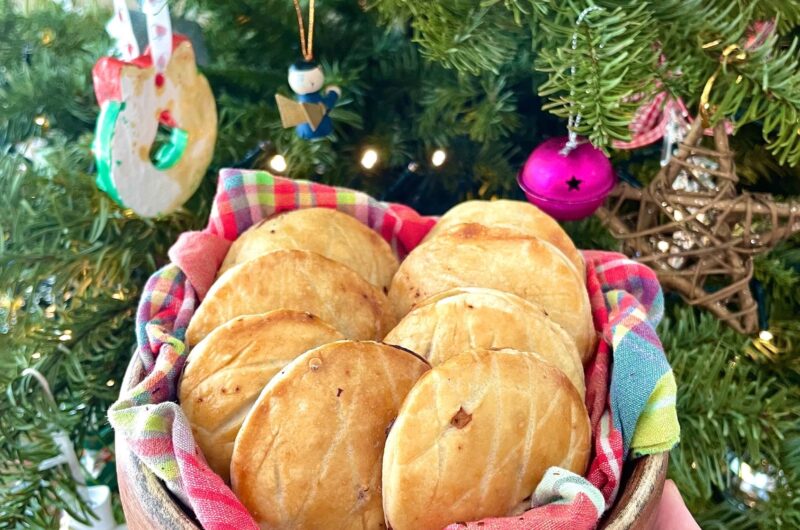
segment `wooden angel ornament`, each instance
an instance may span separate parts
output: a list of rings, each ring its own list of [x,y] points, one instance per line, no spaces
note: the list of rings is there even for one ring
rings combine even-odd
[[[290,86],[297,96],[296,101],[279,94],[275,95],[282,122],[284,128],[295,127],[297,135],[304,139],[312,139],[325,137],[334,131],[329,113],[335,105],[341,94],[340,88],[334,86],[324,87],[324,74],[321,67],[316,62],[303,60],[295,63],[289,69],[288,81]]]

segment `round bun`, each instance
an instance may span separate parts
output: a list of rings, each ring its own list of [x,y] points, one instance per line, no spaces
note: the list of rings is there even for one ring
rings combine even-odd
[[[407,348],[422,356],[433,366],[437,366],[451,357],[473,348],[508,348],[528,352],[535,352],[562,370],[577,389],[582,399],[585,394],[584,374],[580,356],[574,342],[564,330],[550,319],[542,308],[513,294],[492,289],[480,288],[456,288],[430,297],[407,314],[385,338],[384,342]]]
[[[553,321],[562,326],[575,342],[584,364],[593,354],[596,340],[588,294],[580,275],[570,261],[553,245],[537,237],[523,235],[503,228],[492,228],[477,224],[462,224],[440,234],[413,250],[402,263],[392,282],[389,298],[397,318],[401,318],[409,312],[414,304],[418,304],[433,295],[457,287],[485,287],[510,292],[541,306]]]
[[[484,201],[478,200],[462,202],[445,213],[427,235],[426,240],[446,231],[459,224],[468,223],[477,223],[492,227],[505,228],[527,235],[532,235],[540,238],[552,244],[562,251],[582,274],[584,270],[584,262],[582,256],[573,243],[571,239],[556,220],[529,202],[509,200]]]
[[[290,309],[312,313],[330,324],[348,338],[362,340],[382,338],[395,322],[384,293],[346,266],[314,253],[295,250],[280,250],[250,260],[230,269],[215,282],[194,315],[187,330],[187,340],[190,345],[196,344],[217,327],[238,316],[262,313],[278,309]]]
[[[382,289],[388,289],[391,279],[398,267],[398,262],[389,245],[381,236],[350,215],[328,208],[309,208],[292,211],[258,223],[240,235],[230,248],[220,268],[219,275],[236,265],[276,250],[303,250],[317,253],[349,267],[375,286]]]
[[[530,496],[549,467],[558,466],[580,474],[585,471],[590,452],[590,423],[583,403],[574,387],[560,370],[532,354],[512,351],[477,350],[454,356],[421,377],[409,393],[387,438],[383,466],[383,497],[387,524],[395,530],[439,530],[454,522],[509,515],[522,500]]]
[[[234,441],[247,413],[268,381],[297,356],[312,348],[344,338],[338,331],[311,314],[289,310],[278,310],[263,314],[238,317],[215,329],[192,349],[185,366],[179,390],[179,401],[191,425],[195,438],[211,468],[227,482]]]
[[[381,489],[381,464],[386,434],[406,395],[416,381],[429,367],[424,360],[404,350],[379,343],[342,341],[326,345],[304,353],[273,378],[263,391],[244,423],[235,444],[231,467],[232,489],[262,528],[299,529],[354,528],[365,529],[385,529]]]

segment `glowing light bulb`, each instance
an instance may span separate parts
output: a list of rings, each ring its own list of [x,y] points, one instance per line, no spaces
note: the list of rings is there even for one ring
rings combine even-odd
[[[46,127],[50,124],[46,116],[42,115],[39,115],[34,118],[34,123],[39,126],[42,127]]]
[[[675,210],[674,213],[674,219],[679,222],[683,220],[683,214],[681,211],[677,210]]]
[[[769,342],[774,338],[773,334],[770,331],[766,330],[761,330],[759,333],[759,338],[764,341]]]
[[[379,158],[378,153],[376,150],[369,148],[364,151],[361,158],[360,163],[365,169],[372,169],[377,163]]]
[[[670,249],[670,244],[666,241],[662,240],[658,242],[657,247],[661,252],[666,252]]]
[[[446,152],[442,149],[438,149],[433,152],[431,159],[431,163],[436,167],[440,167],[445,163],[447,156]]]
[[[115,385],[115,381],[113,379],[109,379],[105,384],[107,385],[105,386],[111,387]]]
[[[285,159],[282,155],[278,154],[272,157],[269,161],[270,168],[277,172],[281,173],[285,171],[288,167]]]

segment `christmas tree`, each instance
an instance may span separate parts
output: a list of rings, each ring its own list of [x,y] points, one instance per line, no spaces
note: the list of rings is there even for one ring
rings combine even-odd
[[[134,316],[139,294],[148,275],[167,261],[166,251],[181,232],[204,226],[218,170],[223,167],[254,167],[361,190],[435,215],[466,198],[523,197],[515,178],[530,151],[545,138],[565,135],[569,116],[574,130],[608,153],[621,177],[646,184],[658,170],[658,145],[630,151],[614,148],[631,139],[630,125],[640,105],[661,91],[682,100],[690,110],[702,107],[710,124],[726,119],[736,128],[730,139],[744,187],[785,197],[800,194],[800,71],[797,60],[800,4],[792,1],[728,2],[705,0],[645,2],[617,1],[452,0],[445,2],[410,0],[332,0],[317,2],[314,50],[329,83],[341,87],[342,95],[331,113],[334,134],[321,140],[305,141],[282,127],[274,94],[290,95],[286,68],[301,57],[295,8],[290,0],[230,1],[187,0],[170,7],[176,31],[187,31],[197,49],[208,49],[199,66],[212,85],[220,118],[214,158],[198,191],[178,212],[153,219],[139,217],[97,189],[91,147],[98,110],[91,79],[92,65],[114,47],[105,30],[111,6],[93,2],[26,2],[0,0],[0,386],[0,527],[54,527],[62,508],[81,518],[74,480],[63,467],[39,466],[59,453],[51,435],[64,429],[85,455],[87,481],[115,485],[112,433],[106,418],[135,345]],[[800,323],[800,239],[793,238],[756,259],[754,292],[761,306],[761,337],[741,336],[710,315],[671,295],[660,333],[677,378],[682,442],[671,454],[670,473],[702,528],[800,527]],[[596,217],[565,225],[580,248],[621,248]],[[23,369],[35,368],[48,379],[58,405],[54,408]]]

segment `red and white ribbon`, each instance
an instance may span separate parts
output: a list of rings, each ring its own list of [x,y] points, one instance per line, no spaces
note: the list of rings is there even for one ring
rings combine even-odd
[[[663,138],[669,143],[674,143],[673,139],[664,137],[670,135],[670,129],[686,130],[692,122],[692,118],[681,98],[671,96],[666,90],[658,93],[651,100],[643,104],[637,111],[629,126],[632,136],[631,142],[615,141],[611,144],[617,149],[634,149],[651,144]],[[751,51],[767,43],[775,28],[775,20],[767,20],[754,23],[747,37],[744,47],[745,51]],[[735,128],[730,121],[725,120],[726,133],[731,134]],[[705,129],[705,135],[713,135],[713,129]],[[639,94],[634,96],[631,100],[642,99],[643,95]],[[660,62],[665,61],[662,55]]]
[[[143,0],[142,5],[142,9],[146,16],[147,22],[147,29],[150,51],[154,66],[159,73],[165,70],[170,58],[172,51],[172,29],[168,6],[168,0]]]
[[[150,53],[152,57],[152,62],[157,72],[161,73],[165,70],[172,53],[172,29],[168,6],[168,0],[142,0],[142,10],[146,17],[146,22]],[[129,11],[126,0],[114,0],[114,15],[106,27],[109,34],[115,39],[118,52],[123,60],[129,61],[141,55],[140,49],[134,33]]]
[[[117,49],[123,60],[129,61],[140,55],[139,46],[134,34],[128,8],[125,0],[114,0],[114,13],[113,17],[106,26],[107,33],[115,39]]]
[[[625,142],[617,140],[613,141],[613,147],[617,149],[634,149],[654,143],[664,137],[670,127],[673,126],[679,129],[688,127],[691,123],[691,118],[685,105],[681,98],[672,96],[665,91],[656,94],[653,99],[643,104],[637,111],[629,126],[632,136],[631,141]]]

